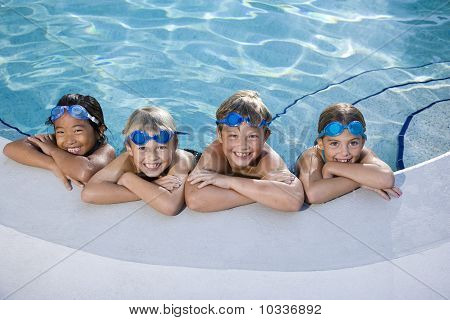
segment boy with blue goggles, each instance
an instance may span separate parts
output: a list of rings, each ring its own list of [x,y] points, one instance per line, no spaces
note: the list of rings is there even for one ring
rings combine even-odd
[[[186,134],[188,133],[176,131],[175,132],[166,130],[160,130],[159,134],[152,135],[152,136],[147,133],[147,132],[139,130],[135,130],[129,135],[129,139],[135,144],[139,146],[142,146],[146,144],[151,140],[153,140],[160,144],[167,144],[175,134]]]
[[[326,125],[323,130],[319,133],[318,138],[320,138],[324,136],[328,136],[332,137],[339,136],[346,128],[352,135],[357,136],[362,136],[366,141],[368,137],[364,134],[365,130],[361,122],[357,121],[353,121],[346,125],[344,125],[337,121],[333,121]]]
[[[251,122],[251,121],[250,117],[244,117],[239,114],[235,112],[230,112],[224,119],[218,120],[217,119],[216,124],[224,124],[230,127],[237,127],[241,125],[244,121],[248,123],[251,126],[255,127]],[[257,127],[259,128],[263,126],[269,126],[271,122],[267,122],[264,118]]]
[[[52,122],[56,121],[58,119],[64,114],[65,110],[73,117],[77,119],[84,120],[90,120],[96,124],[98,125],[99,121],[88,112],[83,106],[79,105],[71,105],[69,106],[57,106],[52,109],[50,118]]]

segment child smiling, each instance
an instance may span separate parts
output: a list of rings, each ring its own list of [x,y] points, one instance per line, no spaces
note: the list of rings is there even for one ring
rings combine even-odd
[[[123,133],[126,137],[125,142],[126,151],[120,155],[106,167],[95,175],[89,182],[82,193],[82,201],[97,204],[105,204],[126,202],[130,201],[143,200],[151,207],[166,215],[176,215],[185,207],[184,192],[184,186],[186,178],[195,165],[196,159],[195,152],[178,149],[178,135],[183,133],[176,131],[175,123],[171,115],[166,111],[157,107],[144,107],[134,111],[128,120]]]
[[[293,175],[289,171],[281,158],[266,142],[270,134],[269,124],[272,118],[269,111],[255,91],[246,91],[237,92],[222,103],[216,113],[217,139],[206,148],[196,167],[190,175],[186,184],[186,201],[189,208],[198,211],[218,211],[256,202],[281,211],[298,211],[302,206],[304,197],[301,182]]]
[[[390,167],[376,156],[374,152],[364,146],[367,139],[365,132],[366,126],[364,118],[360,111],[349,103],[339,103],[327,107],[321,114],[319,118],[317,144],[304,152],[297,161],[297,169],[305,190],[306,199],[307,203],[322,203],[338,197],[360,187],[372,190],[387,200],[393,197],[398,198],[401,194],[400,189],[394,186],[394,176]]]
[[[104,134],[107,128],[104,122],[101,106],[95,98],[78,94],[67,94],[62,97],[51,111],[52,112],[46,123],[54,126],[55,134],[41,134],[12,142],[6,145],[3,151],[6,156],[22,164],[47,169],[53,172],[64,184],[68,190],[72,190],[72,182],[81,187],[98,171],[114,159],[115,155],[113,147],[106,143],[106,138]]]

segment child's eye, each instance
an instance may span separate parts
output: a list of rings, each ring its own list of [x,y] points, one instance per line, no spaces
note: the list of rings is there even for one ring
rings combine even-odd
[[[237,139],[238,137],[238,135],[234,134],[230,134],[228,137],[231,139]]]
[[[56,134],[64,134],[64,131],[60,130],[58,130],[57,129]]]
[[[350,142],[350,144],[352,147],[356,147],[360,145],[358,144],[360,144],[358,140],[354,140]]]
[[[252,134],[248,137],[253,140],[255,139],[259,139],[259,136],[256,134]]]
[[[167,149],[167,146],[163,145],[159,145],[161,146],[158,146],[158,150],[161,150],[162,151]]]
[[[81,129],[77,129],[76,128],[75,133],[80,133],[84,131]]]
[[[338,142],[334,141],[332,142],[331,142],[328,144],[332,147],[337,147],[338,146]]]
[[[145,150],[145,146],[138,146],[138,150],[143,151]]]

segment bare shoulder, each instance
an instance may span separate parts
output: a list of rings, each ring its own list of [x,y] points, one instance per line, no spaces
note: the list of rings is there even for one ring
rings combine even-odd
[[[186,174],[187,174],[192,171],[195,166],[196,162],[195,156],[190,152],[181,149],[177,149],[176,152],[176,159],[174,165],[169,172],[171,173]]]
[[[109,144],[105,144],[101,146],[90,155],[89,157],[94,156],[106,156],[113,159],[115,158],[115,151],[113,147]]]
[[[297,161],[297,163],[304,164],[310,163],[311,159],[317,160],[315,159],[320,160],[323,162],[323,161],[318,153],[319,152],[317,148],[315,147],[311,147],[303,152]]]
[[[256,168],[256,172],[253,173],[263,176],[271,172],[280,170],[287,169],[287,167],[284,161],[278,153],[274,150],[266,143],[263,149],[261,158]]]
[[[310,148],[303,152],[301,156],[297,161],[297,163],[296,163],[299,174],[310,172],[315,170],[316,169],[321,169],[323,166],[323,160],[321,156],[320,157],[320,152],[318,148],[315,146]]]
[[[201,169],[209,170],[217,172],[224,172],[227,170],[228,162],[222,149],[222,145],[217,139],[205,148],[199,161],[197,164],[196,168]]]
[[[361,153],[360,162],[362,164],[374,164],[379,166],[382,167],[390,168],[389,166],[376,155],[374,151],[366,147],[364,147]]]

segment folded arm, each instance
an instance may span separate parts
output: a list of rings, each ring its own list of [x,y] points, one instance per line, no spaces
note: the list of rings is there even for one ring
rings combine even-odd
[[[122,185],[116,184],[124,172],[132,170],[128,161],[128,154],[123,153],[115,159],[108,165],[93,176],[85,186],[81,193],[81,197],[84,202],[96,204],[107,204],[127,202],[141,200],[138,196]]]
[[[307,150],[297,164],[300,175],[300,179],[303,185],[305,191],[306,201],[311,204],[324,203],[348,193],[360,187],[360,184],[351,179],[343,177],[334,177],[326,179],[322,176],[323,161],[321,160],[315,155],[313,150]]]
[[[243,195],[233,190],[224,189],[213,185],[209,185],[199,189],[197,185],[193,185],[188,181],[185,186],[185,192],[186,204],[190,209],[201,212],[207,212],[220,211],[244,205],[254,203],[255,201],[246,197]]]
[[[184,184],[188,174],[173,176],[167,176],[163,178],[173,179],[172,186],[170,191],[156,183],[147,181],[131,172],[125,172],[118,181],[118,184],[124,186],[151,207],[166,215],[175,215],[182,211],[185,205],[184,196]]]
[[[388,165],[375,156],[373,152],[367,149],[367,153],[361,161],[361,163],[351,163],[327,162],[322,169],[323,176],[337,176],[350,179],[362,185],[377,189],[385,189],[392,188],[394,185],[395,179],[392,171]]]
[[[44,153],[36,146],[31,143],[26,138],[20,140],[14,141],[9,143],[4,147],[3,152],[5,155],[15,161],[25,165],[37,167],[49,170],[53,170],[53,169],[56,164],[52,157]]]

